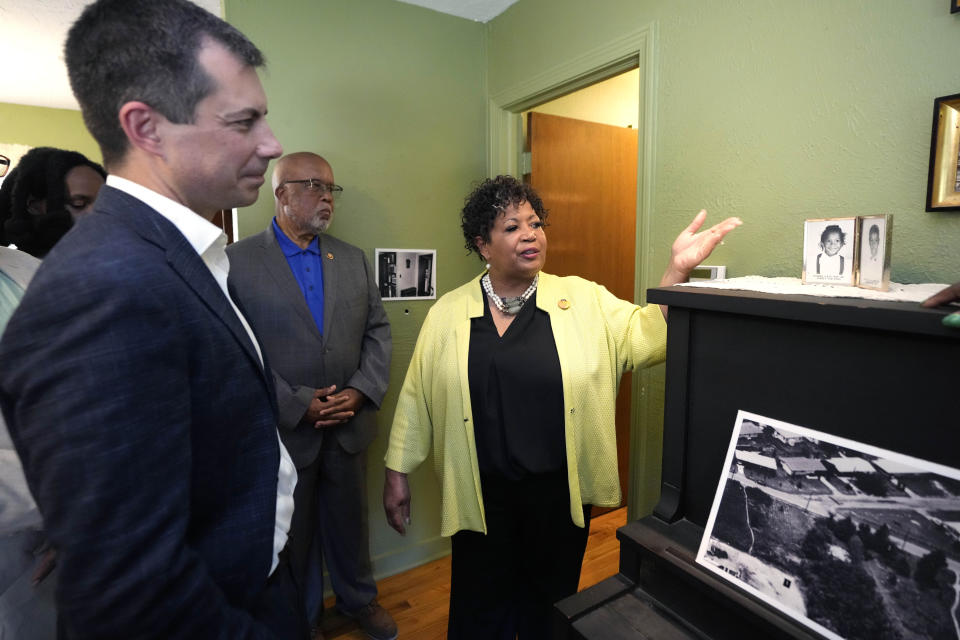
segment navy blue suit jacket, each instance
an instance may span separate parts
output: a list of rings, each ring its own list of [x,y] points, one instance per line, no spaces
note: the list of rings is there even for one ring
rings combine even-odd
[[[265,586],[272,558],[279,458],[274,392],[246,333],[209,270],[174,225],[139,200],[107,186],[101,190],[93,212],[62,239],[41,266],[0,342],[0,403],[52,543],[60,549],[57,599],[61,634],[71,638],[264,638],[272,636],[246,612]]]

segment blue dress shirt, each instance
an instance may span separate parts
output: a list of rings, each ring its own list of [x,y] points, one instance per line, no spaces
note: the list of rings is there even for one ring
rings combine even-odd
[[[319,236],[313,239],[306,249],[302,249],[287,237],[274,218],[272,224],[273,231],[280,247],[304,296],[320,334],[323,334],[324,295],[322,271],[322,260],[319,247]]]

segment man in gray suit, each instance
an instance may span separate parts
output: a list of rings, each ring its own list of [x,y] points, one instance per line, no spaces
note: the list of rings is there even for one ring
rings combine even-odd
[[[339,611],[358,621],[370,637],[388,640],[397,637],[397,627],[388,613],[378,604],[369,555],[366,486],[366,449],[376,436],[375,412],[384,397],[389,375],[392,336],[370,265],[361,250],[324,233],[332,220],[336,195],[343,190],[334,183],[333,169],[325,159],[311,152],[284,155],[276,164],[273,175],[276,215],[267,230],[227,247],[231,265],[229,289],[251,323],[272,366],[278,398],[282,439],[293,459],[300,477],[294,494],[295,508],[290,534],[291,559],[295,574],[299,575],[310,622],[316,624],[322,609],[322,554],[328,568]]]

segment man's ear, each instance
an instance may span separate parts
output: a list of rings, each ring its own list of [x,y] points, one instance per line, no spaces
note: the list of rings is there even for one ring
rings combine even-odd
[[[122,128],[132,146],[143,150],[153,155],[162,155],[162,137],[160,133],[160,127],[166,120],[160,113],[145,103],[137,101],[131,101],[122,105],[119,112],[119,121]]]
[[[285,211],[285,208],[290,204],[290,192],[286,185],[281,185],[274,191],[275,201],[278,211]]]

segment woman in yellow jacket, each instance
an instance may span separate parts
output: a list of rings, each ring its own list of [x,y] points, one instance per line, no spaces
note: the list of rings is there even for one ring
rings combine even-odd
[[[615,506],[620,503],[615,436],[615,396],[622,372],[661,362],[665,357],[666,308],[640,307],[619,299],[598,284],[576,277],[558,277],[542,272],[547,246],[544,228],[547,212],[534,189],[506,175],[482,182],[468,198],[461,217],[466,246],[488,262],[485,273],[439,299],[423,323],[399,399],[387,450],[384,504],[390,525],[402,534],[409,520],[410,496],[406,475],[425,460],[432,449],[442,492],[441,535],[452,536],[452,574],[448,639],[549,638],[552,603],[576,592],[587,537],[589,506]],[[732,218],[698,234],[706,214],[703,210],[673,244],[671,263],[660,284],[680,283],[740,221]]]

